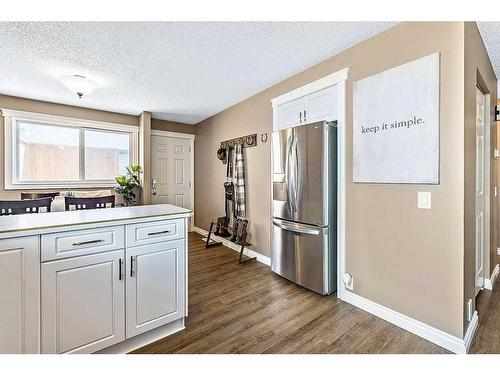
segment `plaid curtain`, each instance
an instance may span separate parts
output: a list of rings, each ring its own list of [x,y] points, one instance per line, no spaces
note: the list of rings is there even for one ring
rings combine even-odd
[[[243,147],[239,144],[235,144],[234,157],[235,161],[234,166],[234,172],[233,177],[235,189],[235,217],[246,217],[246,209],[245,186],[245,168]]]

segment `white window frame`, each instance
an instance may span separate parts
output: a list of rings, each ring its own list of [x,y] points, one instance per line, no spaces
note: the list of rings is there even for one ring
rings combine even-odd
[[[77,128],[101,131],[111,131],[127,133],[131,135],[130,155],[131,163],[138,164],[139,134],[139,127],[137,126],[98,121],[68,117],[36,113],[9,109],[1,109],[4,120],[4,185],[5,190],[38,189],[56,189],[79,188],[110,188],[115,185],[114,181],[92,180],[70,181],[57,181],[49,182],[45,181],[35,182],[22,182],[14,180],[16,140],[16,134],[15,129],[18,121],[22,121],[33,122],[43,124]],[[81,163],[79,168],[84,167],[84,163]]]

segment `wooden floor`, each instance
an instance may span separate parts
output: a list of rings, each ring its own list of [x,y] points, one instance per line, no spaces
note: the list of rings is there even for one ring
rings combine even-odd
[[[476,310],[478,311],[479,319],[479,325],[476,332],[474,340],[471,346],[470,353],[494,354],[500,354],[500,276],[496,281],[495,286],[493,291],[483,290],[479,293],[476,302]],[[500,257],[497,258],[497,264],[500,260]]]
[[[189,241],[189,316],[186,322],[186,329],[135,351],[134,353],[448,353],[444,349],[351,305],[337,299],[335,295],[324,297],[300,287],[271,272],[269,267],[257,262],[241,265],[237,264],[238,253],[222,246],[205,249],[200,235],[190,232]],[[496,295],[487,300],[496,305],[496,312],[485,316],[485,322],[481,322],[473,349],[478,352],[493,350],[500,352],[500,322],[499,293],[497,288]],[[483,339],[496,344],[492,345],[479,344]]]

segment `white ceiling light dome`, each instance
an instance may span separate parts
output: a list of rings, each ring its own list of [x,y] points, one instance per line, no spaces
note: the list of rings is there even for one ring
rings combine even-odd
[[[69,90],[74,93],[80,98],[93,92],[99,85],[95,82],[82,75],[74,74],[75,75],[66,76],[61,78],[61,81],[64,85]]]

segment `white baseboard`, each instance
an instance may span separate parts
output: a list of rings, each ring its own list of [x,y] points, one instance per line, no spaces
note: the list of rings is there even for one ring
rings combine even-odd
[[[477,310],[476,312],[475,310],[472,318],[470,322],[465,335],[464,338],[465,351],[462,353],[468,353],[469,350],[476,331],[479,323]]]
[[[185,329],[185,323],[184,318],[182,318],[167,324],[133,337],[124,341],[96,352],[98,354],[126,354],[168,336]]]
[[[478,317],[477,312],[475,312],[467,330],[464,340],[459,338],[414,319],[398,312],[376,303],[349,291],[345,290],[343,294],[343,300],[376,316],[400,327],[412,333],[455,353],[467,353],[471,343],[478,324]]]
[[[260,253],[255,251],[245,247],[244,254],[250,257],[256,257],[258,261],[264,264],[269,266],[271,265],[271,261],[269,257],[265,256]],[[230,241],[225,238],[217,236],[212,233],[211,237],[214,241],[221,242],[225,246],[231,249],[240,252],[240,246]],[[199,227],[193,226],[193,230],[203,236],[207,236],[209,232]]]
[[[484,280],[484,287],[489,290],[493,290],[493,287],[495,283],[496,279],[499,274],[500,270],[500,265],[498,264],[497,264],[494,269],[492,273],[490,278]]]

